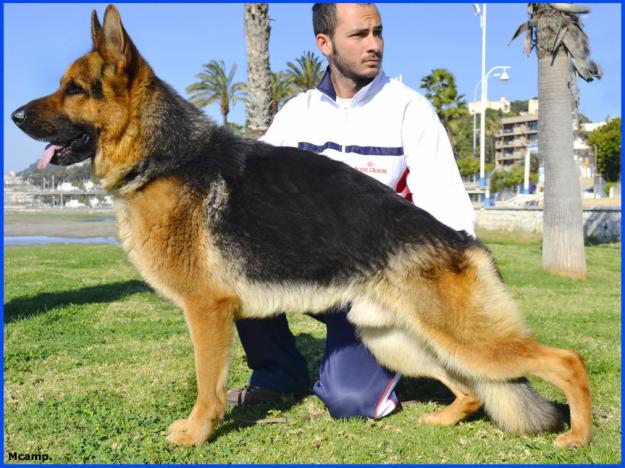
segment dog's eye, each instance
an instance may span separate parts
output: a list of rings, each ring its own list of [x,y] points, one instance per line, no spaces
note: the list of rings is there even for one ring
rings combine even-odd
[[[69,82],[65,89],[65,94],[67,95],[71,95],[86,94],[86,90],[74,82],[72,81],[73,82]]]

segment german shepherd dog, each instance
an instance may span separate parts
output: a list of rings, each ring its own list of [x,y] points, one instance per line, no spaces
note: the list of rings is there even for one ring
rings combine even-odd
[[[338,305],[352,304],[348,319],[354,323],[364,344],[384,366],[407,375],[433,377],[448,386],[456,397],[451,405],[421,418],[425,424],[454,425],[482,407],[503,430],[514,433],[536,433],[561,427],[559,412],[531,388],[525,376],[536,376],[560,388],[570,407],[570,430],[556,437],[557,446],[573,448],[588,444],[591,438],[591,406],[588,377],[579,354],[546,346],[535,341],[509,296],[489,251],[467,233],[454,231],[375,180],[343,164],[309,152],[243,139],[218,126],[156,76],[126,33],[116,7],[108,5],[102,27],[94,10],[91,18],[93,49],[68,67],[56,92],[26,104],[11,115],[16,124],[31,137],[49,143],[38,165],[68,165],[91,158],[96,177],[115,198],[120,240],[130,259],[149,284],[183,309],[193,343],[198,397],[189,417],[170,424],[167,439],[179,445],[201,444],[210,437],[226,406],[226,384],[235,319],[269,317],[282,311],[323,313]]]

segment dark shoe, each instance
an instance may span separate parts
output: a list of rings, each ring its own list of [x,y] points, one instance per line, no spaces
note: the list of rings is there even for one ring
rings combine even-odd
[[[227,404],[234,406],[245,406],[279,401],[287,395],[278,391],[254,385],[248,385],[242,388],[228,391],[227,396]]]

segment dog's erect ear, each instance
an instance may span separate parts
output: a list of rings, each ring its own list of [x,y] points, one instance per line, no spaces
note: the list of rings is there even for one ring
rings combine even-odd
[[[106,61],[111,65],[115,65],[118,70],[123,70],[129,67],[136,52],[132,43],[122,24],[120,14],[114,5],[108,5],[105,12],[104,19],[104,23],[97,34],[93,35],[98,38],[97,49]],[[92,34],[95,24],[92,20]]]
[[[102,39],[102,28],[98,18],[97,11],[93,9],[91,19],[91,30],[92,36],[93,50],[98,50],[100,44]]]

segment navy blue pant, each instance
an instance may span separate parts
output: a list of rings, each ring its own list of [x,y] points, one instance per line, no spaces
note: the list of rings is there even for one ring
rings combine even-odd
[[[355,327],[347,319],[345,310],[322,315],[319,320],[324,321],[327,329],[325,353],[320,368],[319,380],[313,385],[313,391],[326,405],[333,418],[344,418],[357,416],[377,418],[385,415],[399,404],[393,390],[399,379],[399,374],[394,374],[381,366],[362,344],[356,335]],[[258,320],[254,319],[237,321],[236,324],[249,366],[253,372],[249,383],[286,393],[295,393],[306,390],[310,384],[305,359],[295,346],[294,338],[288,327],[287,319],[283,314],[272,318]]]

